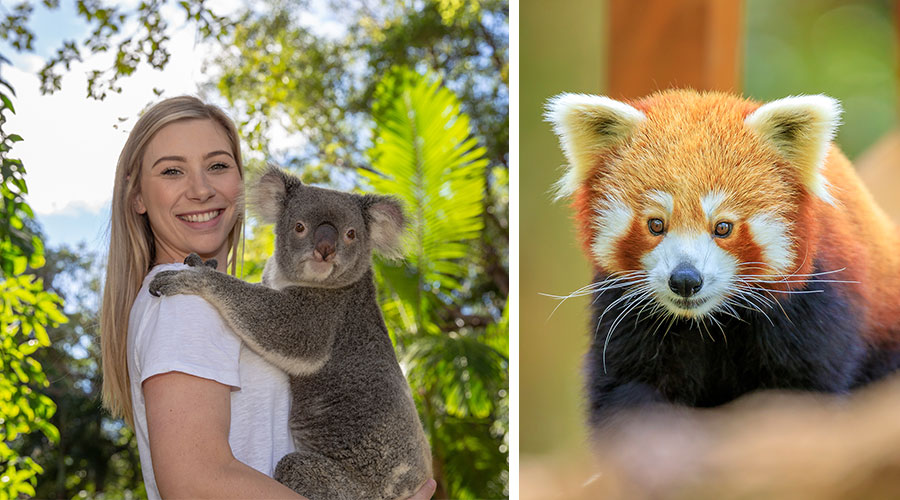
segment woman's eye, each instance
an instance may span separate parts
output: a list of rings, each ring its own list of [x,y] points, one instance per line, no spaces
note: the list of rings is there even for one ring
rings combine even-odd
[[[165,168],[161,173],[161,175],[167,176],[180,174],[180,170],[173,168]]]
[[[659,235],[664,232],[665,226],[663,220],[657,218],[653,218],[648,221],[648,227],[652,235]]]
[[[222,170],[230,168],[230,165],[221,162],[217,162],[210,166],[211,171],[212,170]]]
[[[722,221],[717,223],[714,229],[714,234],[716,237],[723,238],[729,236],[733,228],[732,222]]]

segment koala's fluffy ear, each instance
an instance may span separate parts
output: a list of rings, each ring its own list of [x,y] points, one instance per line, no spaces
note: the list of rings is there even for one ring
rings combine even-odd
[[[275,166],[269,165],[251,189],[248,196],[251,209],[264,223],[276,223],[281,216],[285,208],[285,201],[289,191],[302,184],[299,178]]]
[[[406,219],[400,202],[392,197],[375,195],[364,195],[362,199],[362,205],[365,216],[368,223],[369,235],[373,245],[373,249],[379,252],[383,256],[391,258],[402,258],[401,237],[406,225]]]

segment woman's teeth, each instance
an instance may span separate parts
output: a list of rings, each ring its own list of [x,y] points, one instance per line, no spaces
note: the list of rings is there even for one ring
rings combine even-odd
[[[180,215],[178,217],[183,220],[190,222],[206,222],[218,216],[221,211],[219,210],[198,214]]]

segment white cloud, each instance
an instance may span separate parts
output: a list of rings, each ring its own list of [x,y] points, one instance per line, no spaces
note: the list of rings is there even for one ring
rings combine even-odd
[[[173,33],[169,46],[172,56],[165,70],[160,72],[144,65],[133,75],[120,81],[123,90],[121,94],[110,93],[104,101],[97,101],[86,97],[87,71],[111,67],[111,54],[91,55],[82,63],[74,63],[62,79],[62,90],[52,95],[40,95],[36,69],[43,65],[39,57],[28,56],[22,69],[5,66],[3,75],[15,88],[17,95],[14,99],[17,114],[11,116],[4,129],[22,136],[24,141],[16,144],[10,155],[22,160],[27,171],[26,180],[29,187],[28,202],[36,213],[46,215],[82,210],[97,212],[111,199],[115,167],[119,152],[140,111],[149,103],[160,100],[153,92],[154,88],[163,89],[166,97],[181,94],[197,94],[199,83],[206,80],[199,67],[210,48],[197,45],[194,27],[185,26]]]

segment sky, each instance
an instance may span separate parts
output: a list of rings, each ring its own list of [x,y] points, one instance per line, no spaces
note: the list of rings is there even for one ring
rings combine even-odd
[[[139,113],[149,104],[166,97],[198,93],[199,85],[209,78],[202,73],[202,64],[215,47],[198,43],[194,26],[185,23],[180,8],[173,5],[164,6],[163,16],[171,25],[169,48],[172,57],[163,72],[142,64],[133,76],[119,80],[122,94],[109,94],[103,102],[87,98],[87,72],[112,67],[112,54],[90,55],[63,73],[62,90],[50,95],[40,95],[38,71],[65,39],[83,40],[90,30],[74,11],[74,2],[62,2],[58,10],[49,11],[35,1],[36,7],[30,25],[36,35],[35,53],[18,54],[7,46],[0,45],[0,53],[11,60],[12,65],[2,65],[0,73],[17,91],[13,101],[17,114],[10,116],[4,130],[21,135],[25,141],[16,144],[10,154],[24,162],[29,193],[26,197],[45,233],[46,247],[85,242],[90,250],[105,252],[110,203],[117,157]],[[305,12],[300,18],[302,22],[325,32],[335,33],[344,29],[333,20]],[[239,0],[215,1],[216,12],[223,15],[232,12],[243,3]],[[162,97],[156,97],[153,88],[165,90]],[[315,6],[325,2],[314,2],[313,11],[324,12]]]

